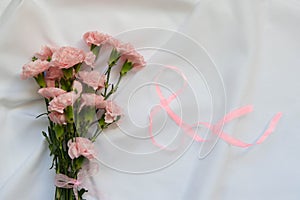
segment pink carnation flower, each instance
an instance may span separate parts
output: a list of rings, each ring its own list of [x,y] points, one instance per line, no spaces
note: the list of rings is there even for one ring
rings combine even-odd
[[[117,50],[121,53],[121,58],[124,60],[128,60],[128,61],[133,63],[133,67],[137,69],[142,68],[146,64],[142,55],[138,53],[135,49],[131,44],[127,43],[128,44],[124,44],[118,47],[117,46]]]
[[[35,56],[41,60],[44,60],[42,61],[49,59],[47,58],[51,58],[55,50],[55,48],[47,46],[42,46],[41,50],[40,52],[35,54]]]
[[[122,115],[122,113],[121,108],[112,101],[107,101],[106,104],[105,111],[106,109],[105,116],[105,122],[108,123],[112,123],[115,119],[116,121],[117,117]]]
[[[91,93],[85,93],[87,94],[82,94],[81,98],[82,102],[80,107],[79,110],[79,111],[81,110],[83,106],[89,106],[97,108],[105,108],[106,106],[106,101],[104,101],[104,97],[102,96]]]
[[[58,80],[63,77],[63,73],[62,70],[56,67],[50,67],[46,72],[45,78],[47,79]]]
[[[42,88],[38,90],[38,93],[44,97],[48,99],[56,97],[62,94],[66,93],[66,91],[59,88],[52,87],[48,87],[46,88]]]
[[[105,34],[104,34],[97,31],[90,31],[92,32],[88,32],[83,35],[83,38],[87,45],[91,46],[92,44],[98,46],[100,46],[102,44],[112,36]]]
[[[84,83],[91,87],[95,90],[102,88],[105,86],[106,77],[105,75],[101,75],[99,72],[95,71],[89,71],[91,72],[84,71],[80,71],[78,74],[78,79],[82,81]]]
[[[126,60],[133,63],[133,67],[137,69],[143,68],[142,67],[146,64],[144,60],[144,57],[136,51],[134,47],[130,44],[129,43],[123,44],[118,40],[114,38],[110,38],[107,42],[118,51],[121,55],[121,59],[125,61]]]
[[[81,156],[83,156],[89,159],[90,160],[95,158],[96,156],[94,145],[89,139],[81,137],[77,137],[73,140],[75,141],[69,140],[68,143],[68,153],[71,159],[77,158]]]
[[[107,42],[107,43],[113,47],[118,50],[121,48],[122,44],[118,39],[112,37],[108,39]]]
[[[66,123],[66,119],[65,115],[57,112],[52,112],[49,114],[48,115],[49,118],[53,123],[62,125],[62,124],[64,125],[68,123]]]
[[[77,98],[77,96],[75,92],[73,91],[71,92],[65,93],[53,98],[49,103],[48,110],[51,111],[55,111],[62,114],[64,113],[64,109],[68,106],[74,105],[73,104]]]
[[[46,71],[45,75],[45,79],[47,87],[55,87],[55,81],[58,80],[58,81],[63,77],[63,73],[62,70],[56,67],[51,67]]]
[[[133,67],[137,69],[141,68],[141,67],[145,66],[146,63],[143,56],[136,51],[134,47],[130,44],[129,43],[123,44],[118,40],[112,37],[108,39],[107,42],[109,44],[117,50],[121,55],[121,59],[125,61],[126,60],[133,63]]]
[[[23,70],[21,75],[21,79],[28,79],[26,78],[34,77],[41,73],[45,71],[49,68],[49,62],[45,61],[37,60],[36,61],[28,63],[23,66]]]
[[[89,65],[90,65],[94,62],[95,58],[94,60],[91,55],[89,53],[87,54],[83,51],[79,49],[72,47],[62,47],[53,53],[51,64],[53,64],[52,65],[62,69],[66,69],[72,67],[77,64],[84,62],[85,62]]]

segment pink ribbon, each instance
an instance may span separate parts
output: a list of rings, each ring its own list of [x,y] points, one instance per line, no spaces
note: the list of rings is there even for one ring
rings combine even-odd
[[[207,122],[198,122],[193,125],[187,123],[171,109],[169,105],[183,90],[186,85],[187,80],[185,76],[178,68],[171,66],[166,67],[175,71],[180,74],[184,81],[183,87],[171,95],[167,98],[164,97],[158,83],[155,86],[157,94],[160,99],[160,105],[155,107],[150,113],[149,120],[149,132],[152,143],[162,149],[167,149],[164,145],[158,144],[154,138],[153,133],[153,127],[152,123],[154,115],[161,109],[164,109],[170,118],[188,135],[193,138],[194,141],[201,142],[205,142],[205,139],[196,134],[194,127],[198,125],[201,125],[209,129],[212,133],[217,135],[220,138],[226,142],[234,146],[241,147],[245,148],[253,145],[262,143],[275,129],[279,121],[282,116],[282,112],[278,112],[272,119],[268,127],[265,131],[255,143],[250,144],[237,139],[222,131],[222,127],[227,123],[235,119],[243,116],[253,111],[253,106],[249,105],[242,107],[232,111],[224,116],[221,120],[214,125]]]
[[[73,190],[76,200],[78,200],[78,189],[80,186],[83,180],[81,179],[84,177],[78,177],[77,179],[71,178],[63,174],[56,174],[55,179],[55,185],[60,188],[64,188],[69,189],[73,188]]]
[[[81,188],[87,188],[85,184],[85,183],[84,179],[97,173],[98,169],[98,164],[96,163],[85,163],[82,167],[77,176],[77,179],[73,178],[71,178],[63,174],[56,174],[55,179],[55,185],[60,188],[73,189],[73,192],[75,196],[76,200],[78,200],[78,189]]]

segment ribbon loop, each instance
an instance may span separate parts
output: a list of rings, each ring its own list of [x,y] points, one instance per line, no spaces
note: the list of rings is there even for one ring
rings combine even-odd
[[[94,162],[90,162],[88,163],[84,163],[80,171],[78,172],[77,179],[73,178],[71,178],[63,174],[56,174],[55,179],[55,185],[60,188],[73,189],[73,192],[75,196],[76,200],[78,200],[78,189],[81,188],[85,188],[84,181],[85,178],[92,176],[98,172],[98,164]]]

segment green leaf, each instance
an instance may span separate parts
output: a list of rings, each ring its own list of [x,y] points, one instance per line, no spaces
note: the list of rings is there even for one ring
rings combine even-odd
[[[97,58],[99,54],[101,47],[102,46],[99,46],[92,44],[90,49],[96,57]]]
[[[55,126],[54,124],[53,130],[55,131],[57,140],[60,141],[64,140],[63,139],[64,132],[64,128],[60,125],[56,124]]]
[[[133,66],[132,62],[130,62],[126,61],[123,65],[120,73],[122,77],[124,75],[133,68]]]
[[[38,60],[38,58],[34,56],[33,55],[32,60],[33,62],[37,60]]]
[[[50,141],[53,143],[55,139],[54,136],[55,133],[54,132],[50,127],[51,126],[48,126],[48,130],[49,136]]]
[[[85,157],[81,156],[79,157],[78,158],[74,160],[74,168],[76,171],[81,169],[82,166],[85,159]]]
[[[71,79],[73,76],[73,68],[72,67],[67,69],[62,69],[64,76],[66,79]]]
[[[119,59],[121,55],[114,47],[110,55],[108,63],[110,67],[116,64]]]
[[[44,79],[44,75],[45,74],[41,73],[36,77],[34,77],[34,78],[39,86],[42,88],[45,88],[46,87],[46,83]]]
[[[119,116],[117,116],[116,120],[113,121],[116,122],[121,119],[121,118],[120,114]]]
[[[76,73],[78,73],[81,67],[82,63],[80,63],[74,66],[75,72]]]
[[[72,90],[72,81],[70,81],[66,79],[63,79],[63,77],[60,81],[61,85],[61,89],[62,89],[69,92],[70,91]]]
[[[52,162],[50,169],[49,167],[50,170],[54,167],[55,163],[56,156],[54,156]]]
[[[49,148],[51,152],[51,155],[58,155],[59,153],[58,154],[59,150],[59,146],[56,144],[52,144],[48,146],[50,147]]]
[[[84,200],[86,199],[82,199],[83,194],[86,192],[88,192],[88,190],[87,190],[83,188],[79,191],[78,192],[79,197],[83,200]]]
[[[36,116],[36,120],[37,119],[44,115],[47,115],[49,113],[41,113],[43,114],[38,114],[40,115]]]
[[[106,125],[104,113],[102,116],[98,121],[98,123],[101,129],[102,129],[106,128]]]
[[[42,133],[49,145],[51,144],[51,142],[46,132],[42,131]]]

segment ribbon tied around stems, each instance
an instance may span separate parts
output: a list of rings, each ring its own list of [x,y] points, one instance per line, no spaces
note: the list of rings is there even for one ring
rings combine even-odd
[[[169,96],[170,97],[165,98],[159,85],[160,84],[155,84],[155,89],[158,96],[160,100],[160,105],[153,108],[150,113],[149,118],[149,132],[152,143],[162,149],[168,149],[163,145],[159,144],[154,138],[153,133],[153,119],[155,115],[158,111],[162,109],[166,111],[167,115],[184,131],[184,133],[193,138],[194,141],[199,142],[206,142],[207,140],[198,135],[194,129],[194,127],[201,125],[207,128],[214,134],[215,134],[224,141],[231,145],[243,148],[246,148],[264,142],[267,137],[274,131],[279,121],[282,116],[281,112],[276,113],[269,123],[268,127],[260,137],[253,143],[247,143],[233,137],[223,131],[222,128],[225,124],[233,120],[241,117],[253,111],[253,105],[247,105],[232,111],[227,114],[219,121],[215,125],[208,122],[202,122],[200,121],[194,124],[189,124],[186,122],[171,109],[169,105],[173,100],[177,98],[179,94],[183,92],[184,89],[187,85],[187,79],[183,72],[180,71],[177,67],[171,66],[166,66],[166,68],[170,69],[176,72],[180,75],[184,82],[182,87],[178,90]],[[156,83],[159,75],[154,79]]]
[[[75,196],[76,200],[78,200],[78,189],[83,188],[88,188],[86,183],[85,179],[94,175],[98,172],[98,164],[94,162],[87,162],[85,163],[84,163],[81,169],[78,173],[77,175],[77,179],[73,178],[71,178],[63,174],[56,174],[55,179],[55,185],[60,188],[73,189],[73,192]]]

